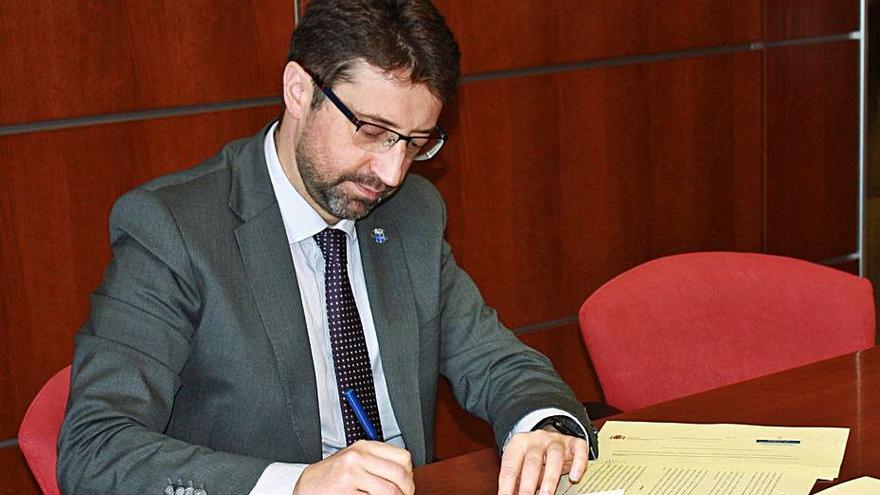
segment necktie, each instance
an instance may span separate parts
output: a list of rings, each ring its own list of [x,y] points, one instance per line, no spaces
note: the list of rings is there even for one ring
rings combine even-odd
[[[325,288],[326,310],[332,354],[346,436],[347,446],[366,437],[353,411],[341,393],[349,388],[354,390],[378,433],[379,440],[383,438],[368,350],[366,344],[362,325],[352,291],[347,271],[346,235],[342,230],[328,228],[314,236],[325,260]]]

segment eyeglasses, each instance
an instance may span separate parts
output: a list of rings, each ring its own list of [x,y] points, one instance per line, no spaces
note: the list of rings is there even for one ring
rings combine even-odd
[[[439,124],[435,126],[434,133],[423,135],[407,136],[381,125],[359,119],[317,75],[309,73],[314,83],[323,93],[356,128],[352,140],[353,144],[365,151],[376,153],[386,152],[400,141],[404,141],[406,145],[405,152],[407,159],[418,161],[428,160],[438,153],[448,136]]]

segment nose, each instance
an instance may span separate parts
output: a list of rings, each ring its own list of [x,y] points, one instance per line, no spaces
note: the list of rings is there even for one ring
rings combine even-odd
[[[371,171],[376,176],[388,187],[397,187],[402,181],[406,173],[409,166],[409,162],[405,155],[407,142],[403,141],[399,141],[388,150],[374,155],[374,158],[371,163]]]

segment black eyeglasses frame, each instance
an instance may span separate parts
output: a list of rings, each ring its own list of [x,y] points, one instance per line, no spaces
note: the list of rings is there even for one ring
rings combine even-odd
[[[427,160],[434,157],[442,147],[447,139],[448,135],[438,122],[435,126],[435,132],[427,135],[422,135],[408,136],[380,124],[359,119],[339,98],[332,90],[329,85],[325,84],[321,78],[310,71],[306,71],[311,78],[313,82],[334,105],[355,127],[355,134],[357,134],[364,125],[370,125],[384,130],[398,136],[395,141],[387,145],[383,145],[386,151],[395,145],[400,141],[404,141],[408,145],[415,139],[435,139],[439,142],[430,149],[425,150],[420,149],[418,153],[412,157],[412,160],[417,161]]]

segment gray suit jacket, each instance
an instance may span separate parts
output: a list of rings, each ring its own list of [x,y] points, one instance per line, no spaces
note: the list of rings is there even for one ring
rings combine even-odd
[[[264,129],[254,137],[229,144],[217,156],[191,169],[155,180],[122,196],[111,211],[110,225],[113,256],[102,283],[92,297],[90,316],[77,336],[68,409],[59,440],[58,476],[64,493],[163,493],[169,484],[192,483],[212,494],[247,494],[268,464],[274,461],[310,463],[321,459],[321,442],[315,378],[299,290],[282,220],[263,156]],[[438,192],[424,179],[410,175],[398,193],[357,224],[365,276],[392,405],[415,465],[431,460],[438,375],[447,376],[457,399],[468,411],[491,422],[499,445],[519,418],[539,407],[559,407],[588,422],[580,406],[544,356],[526,347],[498,321],[494,310],[486,306],[471,279],[457,266],[443,237],[446,213]],[[371,232],[382,227],[389,239],[383,244],[372,242]]]

